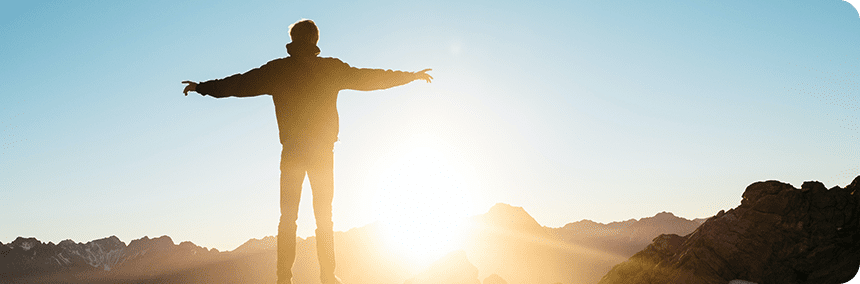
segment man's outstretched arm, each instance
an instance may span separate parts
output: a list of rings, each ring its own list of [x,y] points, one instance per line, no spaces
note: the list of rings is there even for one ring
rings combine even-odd
[[[242,74],[237,74],[221,79],[211,80],[199,83],[191,81],[183,81],[182,83],[187,84],[182,92],[187,96],[188,91],[193,91],[203,95],[207,95],[218,98],[234,96],[235,97],[247,97],[261,95],[265,93],[267,83],[269,83],[266,79],[266,73],[262,67],[254,69]]]
[[[347,77],[345,89],[350,89],[363,91],[367,91],[385,89],[406,84],[415,80],[424,80],[429,83],[434,78],[425,72],[433,70],[431,69],[425,69],[418,72],[413,72],[397,71],[377,69],[368,69],[351,67]]]

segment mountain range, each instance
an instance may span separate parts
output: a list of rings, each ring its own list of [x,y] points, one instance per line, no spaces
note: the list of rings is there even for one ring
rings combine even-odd
[[[859,176],[844,188],[837,186],[827,189],[819,181],[804,182],[800,189],[778,181],[755,182],[745,189],[739,206],[706,219],[687,220],[664,211],[649,217],[605,224],[584,220],[556,228],[542,226],[522,208],[499,203],[485,213],[469,218],[460,247],[428,265],[417,265],[402,251],[387,243],[386,231],[377,223],[335,234],[336,274],[347,283],[414,284],[558,284],[562,283],[599,284],[631,283],[636,284],[812,283],[839,284],[853,279],[860,267],[860,180]],[[169,236],[136,239],[127,244],[113,236],[84,243],[66,240],[56,244],[20,237],[8,244],[0,243],[0,283],[275,283],[276,237],[253,238],[231,252],[208,249],[186,242],[175,244]],[[314,237],[297,238],[296,262],[293,268],[295,283],[319,283]]]
[[[541,226],[522,208],[500,203],[492,207],[487,213],[470,218],[462,248],[433,264],[438,266],[448,262],[467,263],[475,268],[475,277],[496,283],[595,283],[614,266],[647,247],[653,238],[662,234],[686,235],[696,229],[705,219],[686,220],[664,211],[652,217],[603,224],[587,220],[571,223],[559,228]],[[127,244],[115,236],[82,243],[66,240],[58,244],[44,243],[35,238],[20,237],[8,244],[0,243],[0,279],[13,283],[269,283],[275,282],[276,238],[272,236],[250,240],[232,251],[219,251],[198,246],[190,242],[175,244],[169,236],[136,239]],[[347,283],[383,283],[400,284],[405,282],[424,283],[419,278],[433,268],[416,266],[404,260],[406,256],[385,244],[382,227],[376,223],[344,232],[336,232],[337,274]],[[294,267],[295,283],[318,283],[318,266],[316,261],[315,238],[297,238],[297,259]]]

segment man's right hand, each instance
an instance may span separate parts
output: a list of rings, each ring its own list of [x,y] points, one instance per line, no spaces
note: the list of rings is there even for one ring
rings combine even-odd
[[[183,84],[189,84],[184,88],[183,92],[185,95],[186,96],[189,91],[195,91],[196,93],[196,87],[198,84],[198,83],[191,81],[182,81]]]

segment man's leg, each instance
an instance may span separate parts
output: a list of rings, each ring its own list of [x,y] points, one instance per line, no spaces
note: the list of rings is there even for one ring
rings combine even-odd
[[[277,255],[278,259],[277,269],[278,283],[283,284],[287,284],[291,283],[292,274],[291,270],[295,259],[296,237],[298,210],[301,194],[301,189],[305,174],[305,167],[302,156],[300,151],[296,149],[287,149],[285,146],[282,151],[281,166],[280,189],[280,200],[281,214],[278,231],[278,251]]]
[[[309,159],[308,176],[310,181],[313,194],[313,208],[317,227],[316,231],[317,249],[318,257],[320,266],[321,280],[323,284],[336,283],[334,272],[335,268],[335,260],[333,238],[332,205],[334,188],[333,175],[333,153],[331,147],[324,147],[319,150],[314,150],[313,158]]]

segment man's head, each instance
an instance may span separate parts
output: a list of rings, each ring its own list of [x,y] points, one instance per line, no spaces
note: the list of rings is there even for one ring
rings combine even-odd
[[[298,44],[303,44],[316,45],[319,39],[319,30],[315,23],[311,20],[307,19],[303,19],[291,25],[289,33],[291,38],[292,42]]]

